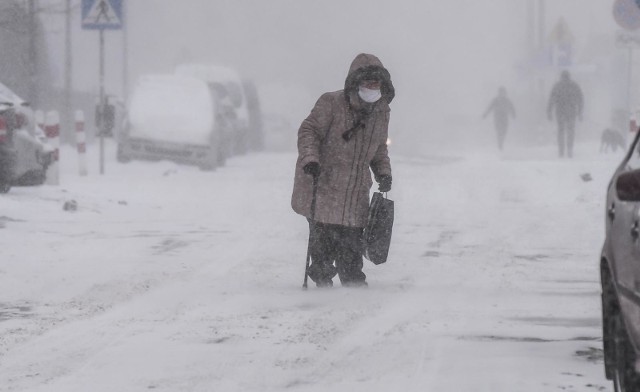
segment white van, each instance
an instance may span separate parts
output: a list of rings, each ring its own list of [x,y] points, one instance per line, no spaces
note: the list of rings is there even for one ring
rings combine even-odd
[[[218,115],[221,121],[228,121],[230,130],[231,154],[241,154],[247,152],[249,148],[250,117],[249,114],[248,101],[242,80],[239,73],[235,70],[231,68],[216,65],[204,64],[183,64],[176,67],[175,73],[178,75],[185,75],[197,78],[207,83],[213,97],[218,101],[219,109]]]
[[[169,75],[146,75],[139,78],[135,86],[128,105],[128,117],[123,131],[118,137],[118,160],[123,163],[133,159],[160,160],[164,159],[177,162],[196,165],[205,170],[212,170],[224,163],[225,156],[222,152],[221,136],[224,124],[216,122],[215,114],[216,108],[215,103],[210,94],[208,86],[201,80],[186,76],[167,74]]]

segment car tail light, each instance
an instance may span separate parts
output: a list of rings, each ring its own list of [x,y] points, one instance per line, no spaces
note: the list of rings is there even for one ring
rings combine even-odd
[[[6,122],[4,118],[0,116],[0,143],[4,143],[8,142],[9,138],[8,129]]]

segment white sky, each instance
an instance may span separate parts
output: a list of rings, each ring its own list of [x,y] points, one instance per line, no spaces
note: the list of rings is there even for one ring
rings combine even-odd
[[[255,80],[268,97],[262,103],[266,111],[284,113],[294,122],[302,119],[322,92],[341,89],[351,60],[361,51],[377,54],[391,73],[397,92],[392,122],[396,127],[406,129],[433,120],[432,112],[445,117],[452,114],[482,112],[487,101],[500,85],[514,86],[518,81],[514,66],[523,59],[527,42],[527,4],[538,0],[459,0],[452,2],[437,0],[407,0],[395,1],[369,0],[327,0],[323,1],[279,0],[260,1],[250,0],[123,0],[127,12],[129,52],[129,89],[137,76],[146,73],[170,72],[181,62],[211,62],[232,66]],[[589,40],[600,35],[613,35],[617,29],[612,16],[612,0],[546,0],[547,29],[563,16],[576,37],[577,55]],[[98,91],[98,32],[80,29],[80,17],[78,8],[73,22],[74,88],[86,91]],[[110,31],[106,33],[107,53],[107,93],[123,95],[122,33]],[[45,19],[48,31],[58,31],[51,38],[57,80],[63,80],[61,17],[57,16]],[[40,0],[44,3],[61,3],[61,0]]]
[[[358,52],[367,51],[377,53],[398,79],[415,78],[418,71],[469,70],[469,59],[475,70],[510,68],[510,64],[501,65],[503,58],[514,59],[516,47],[524,42],[526,33],[526,0],[460,0],[455,2],[404,0],[399,2],[354,0],[347,3],[336,0],[319,2],[292,0],[250,1],[200,0],[123,0],[128,14],[131,76],[150,71],[170,71],[175,64],[185,59],[216,61],[235,66],[252,77],[286,83],[297,82],[321,90],[339,87],[349,62]],[[598,0],[547,0],[546,8],[549,26],[562,15],[579,37],[588,36],[592,31],[607,32],[616,28],[611,18],[611,2]],[[74,85],[83,89],[97,84],[98,32],[80,30],[79,8],[74,18]],[[107,81],[117,93],[121,92],[121,32],[107,32],[108,67]],[[48,17],[45,21],[49,31],[57,31],[51,42],[59,46],[63,38],[60,17]],[[62,60],[60,51],[56,47],[54,57],[58,63]],[[60,0],[41,0],[42,4],[63,2]],[[58,78],[62,73],[62,64],[58,64]]]

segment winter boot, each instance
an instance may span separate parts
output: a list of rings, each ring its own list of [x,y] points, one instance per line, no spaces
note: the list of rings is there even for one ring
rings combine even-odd
[[[308,276],[316,283],[317,287],[332,287],[333,285],[332,278],[336,276],[338,270],[331,264],[329,265],[316,263],[312,263],[309,267],[308,272]]]

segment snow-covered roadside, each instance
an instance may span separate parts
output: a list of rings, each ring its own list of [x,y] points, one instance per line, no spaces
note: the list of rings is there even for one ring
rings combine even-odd
[[[301,290],[307,234],[306,222],[288,208],[294,158],[292,154],[259,154],[231,159],[227,168],[210,173],[165,162],[120,165],[109,159],[106,176],[77,177],[71,150],[64,151],[62,187],[16,188],[0,199],[2,257],[0,264],[0,390],[33,391],[261,391],[276,390],[425,391],[495,391],[611,390],[602,373],[597,262],[603,235],[605,186],[620,157],[592,154],[598,146],[584,145],[572,161],[556,159],[547,150],[520,150],[497,157],[491,154],[406,157],[392,155],[397,215],[390,261],[383,266],[366,265],[370,289]],[[76,199],[79,211],[62,211],[63,202]],[[580,173],[590,172],[592,182],[581,181]]]

